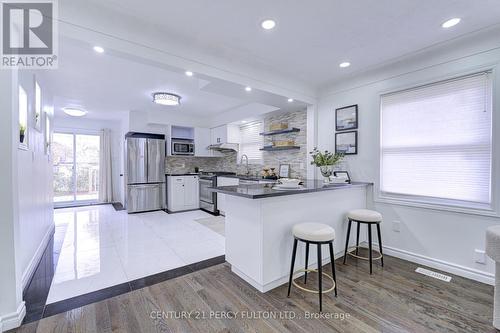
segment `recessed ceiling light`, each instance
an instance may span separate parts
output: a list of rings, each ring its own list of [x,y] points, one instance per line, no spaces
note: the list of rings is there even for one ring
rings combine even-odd
[[[250,86],[246,86],[248,87],[245,87],[245,91],[249,92],[253,90],[252,89]]]
[[[153,93],[153,102],[157,104],[169,106],[175,106],[180,104],[181,96],[175,94],[163,92],[155,92],[157,93]]]
[[[349,67],[351,65],[350,62],[343,62],[339,64],[339,67],[344,68]]]
[[[243,124],[247,123],[248,122],[244,120],[240,122],[242,123]]]
[[[100,53],[104,53],[104,48],[103,48],[100,46],[94,46],[93,48],[95,52]]]
[[[461,20],[460,18],[453,18],[444,22],[442,25],[443,28],[449,28],[454,26],[458,24]]]
[[[80,108],[70,107],[66,107],[62,108],[63,112],[70,116],[77,117],[81,117],[87,114],[87,111]]]
[[[186,71],[185,74],[186,75],[190,77],[193,76],[193,72],[191,71]]]
[[[290,103],[294,101],[294,99],[290,98],[289,97],[288,102],[290,102]]]
[[[261,22],[261,27],[266,30],[270,30],[274,28],[275,28],[276,24],[277,23],[273,20],[271,19],[267,19]]]

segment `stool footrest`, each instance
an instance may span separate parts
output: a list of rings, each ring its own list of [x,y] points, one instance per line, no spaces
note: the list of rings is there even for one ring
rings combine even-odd
[[[352,253],[357,249],[367,249],[365,250],[369,251],[369,249],[365,247],[361,246],[354,246],[347,251],[347,255],[348,254],[353,257],[364,260],[369,260],[369,257],[365,257],[357,255],[358,254]],[[379,255],[376,257],[372,257],[372,260],[378,260],[382,258],[384,256],[377,250],[373,249],[371,250]]]
[[[295,280],[297,278],[292,278],[292,284],[296,287],[304,291],[312,293],[319,294],[319,291],[306,288],[301,286],[297,284]],[[330,292],[334,290],[336,285],[336,284],[333,278],[328,274],[322,271],[322,275],[325,276],[332,281],[333,285],[332,287],[326,290],[322,291],[322,294]],[[318,270],[316,269],[301,269],[293,273],[293,275],[303,272],[318,272]]]

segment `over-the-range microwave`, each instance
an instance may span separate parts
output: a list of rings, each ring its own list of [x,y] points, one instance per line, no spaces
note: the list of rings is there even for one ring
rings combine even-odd
[[[194,140],[186,139],[178,139],[172,138],[171,141],[171,154],[174,155],[194,155],[195,148],[194,145]]]

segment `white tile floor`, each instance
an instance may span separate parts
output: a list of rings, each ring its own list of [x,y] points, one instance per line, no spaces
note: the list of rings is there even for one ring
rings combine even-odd
[[[66,229],[60,255],[48,297],[47,304],[73,297],[150,275],[225,254],[225,238],[193,220],[212,216],[202,211],[196,211],[174,214],[168,214],[162,211],[129,215],[124,211],[115,211],[111,205],[60,209],[55,210],[56,231]]]

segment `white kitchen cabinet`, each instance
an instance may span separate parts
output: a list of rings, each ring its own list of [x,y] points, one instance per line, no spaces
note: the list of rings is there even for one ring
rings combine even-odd
[[[208,146],[212,144],[212,132],[210,128],[195,128],[194,131],[195,154],[195,156],[200,157],[213,157],[213,151],[208,149]]]
[[[223,143],[239,143],[240,141],[239,127],[236,125],[223,125],[211,129],[211,145],[215,145]],[[213,151],[213,156],[225,156],[221,152]]]
[[[226,177],[217,177],[217,186],[235,186],[239,185],[239,180],[238,178]],[[225,194],[217,193],[217,208],[223,215],[225,214],[226,200],[226,196]]]
[[[168,210],[173,212],[178,211],[190,210],[199,208],[199,180],[198,176],[167,176],[167,206]]]

